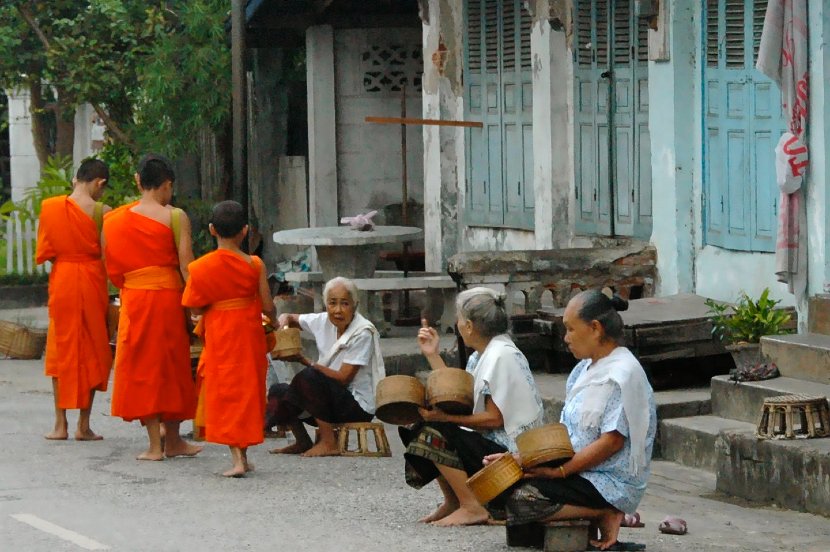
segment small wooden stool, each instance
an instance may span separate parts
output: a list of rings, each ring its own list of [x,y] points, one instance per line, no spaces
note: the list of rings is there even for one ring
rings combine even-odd
[[[769,397],[764,400],[763,408],[759,420],[756,435],[759,439],[788,439],[825,437],[830,436],[830,411],[827,398],[796,394]]]
[[[391,457],[391,452],[383,424],[372,422],[356,422],[352,423],[342,424],[335,427],[338,438],[339,451],[342,456]],[[350,436],[352,432],[356,432],[357,442],[357,448],[353,450],[349,448],[350,442]],[[369,431],[373,432],[375,447],[374,451],[370,450],[367,435]]]
[[[582,552],[588,549],[590,522],[586,520],[573,520],[571,521],[555,521],[544,523],[536,523],[514,526],[507,526],[506,533],[508,547],[524,547],[541,549],[545,552]]]

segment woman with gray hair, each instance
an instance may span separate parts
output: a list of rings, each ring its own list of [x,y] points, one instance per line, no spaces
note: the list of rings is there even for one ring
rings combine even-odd
[[[269,390],[266,411],[266,430],[276,425],[289,425],[296,440],[292,445],[269,452],[284,454],[301,454],[305,456],[332,456],[340,454],[333,427],[338,424],[370,421],[375,415],[375,387],[385,374],[378,333],[374,325],[357,312],[357,289],[353,281],[337,276],[325,284],[323,295],[327,312],[312,314],[281,314],[278,318],[278,326],[298,327],[309,332],[314,336],[320,356],[317,362],[313,362],[302,353],[286,360],[299,362],[306,367],[293,378],[290,384],[274,384]],[[303,422],[318,426],[318,443],[312,443]]]
[[[406,482],[417,490],[436,478],[445,500],[435,511],[420,521],[439,526],[471,525],[486,523],[491,515],[477,500],[465,483],[467,478],[482,468],[484,456],[497,453],[517,451],[515,439],[523,431],[541,425],[543,421],[543,405],[526,358],[507,335],[508,320],[503,297],[489,288],[478,287],[460,293],[456,301],[457,317],[457,330],[467,346],[474,349],[465,369],[474,376],[474,407],[471,415],[454,415],[435,410],[421,409],[422,422],[410,428],[400,428],[401,437],[407,447],[405,454]],[[439,337],[436,330],[424,325],[417,336],[420,347],[433,369],[447,368],[439,354]],[[498,499],[490,505],[499,508]]]

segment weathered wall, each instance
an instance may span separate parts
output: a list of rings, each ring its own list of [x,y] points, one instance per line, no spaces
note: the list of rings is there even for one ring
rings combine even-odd
[[[395,29],[336,29],[334,39],[335,59],[336,116],[339,216],[346,216],[402,202],[401,129],[399,125],[382,125],[365,123],[365,116],[401,117],[401,94],[384,80],[388,78],[395,82],[402,76],[413,82],[423,71],[421,28],[399,28]],[[408,197],[423,204],[423,126],[407,126],[407,157]],[[407,116],[421,117],[422,103],[419,87],[407,84]],[[411,220],[410,225],[422,226],[424,220]]]
[[[7,90],[9,117],[9,135],[11,180],[12,188],[12,199],[18,201],[22,199],[26,190],[35,186],[39,178],[40,172],[40,164],[34,146],[31,125],[29,92],[24,90]]]
[[[810,89],[809,143],[811,158],[810,172],[808,173],[807,188],[809,259],[808,290],[810,294],[830,292],[830,242],[827,238],[827,231],[830,226],[830,195],[827,191],[827,179],[830,174],[830,163],[827,153],[830,142],[830,88],[825,84],[830,78],[830,8],[826,2],[809,2],[808,7],[809,30],[810,36]]]

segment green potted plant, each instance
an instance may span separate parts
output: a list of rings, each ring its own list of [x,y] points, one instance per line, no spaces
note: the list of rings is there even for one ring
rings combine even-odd
[[[725,344],[727,349],[732,355],[739,373],[762,363],[760,340],[762,336],[792,333],[789,323],[792,317],[790,312],[775,308],[781,301],[769,298],[770,289],[766,287],[757,300],[753,299],[746,292],[741,292],[737,302],[733,305],[717,302],[708,298],[705,303],[710,308],[709,313],[713,335]]]

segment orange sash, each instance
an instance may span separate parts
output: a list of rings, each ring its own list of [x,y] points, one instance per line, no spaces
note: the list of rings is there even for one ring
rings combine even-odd
[[[182,289],[183,285],[181,274],[177,267],[167,266],[148,266],[124,274],[124,288],[147,290]]]

